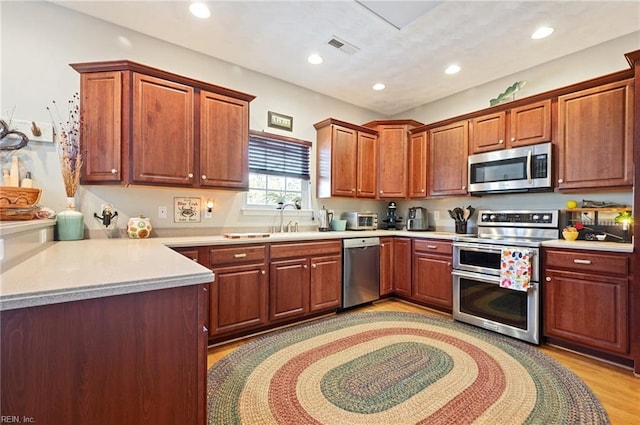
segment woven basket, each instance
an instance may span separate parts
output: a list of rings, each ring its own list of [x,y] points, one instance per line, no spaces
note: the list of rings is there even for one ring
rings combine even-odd
[[[39,209],[36,205],[41,197],[42,189],[4,186],[0,186],[0,220],[6,221],[23,220],[32,220]]]

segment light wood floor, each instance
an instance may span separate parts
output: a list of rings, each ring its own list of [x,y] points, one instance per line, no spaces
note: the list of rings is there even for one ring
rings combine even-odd
[[[540,346],[542,351],[559,362],[579,376],[592,390],[598,396],[608,413],[613,425],[640,425],[640,377],[635,377],[632,371],[561,349],[549,346]],[[397,311],[441,314],[437,312],[395,300],[387,300],[357,309],[356,311]],[[209,348],[208,355],[208,368],[224,356],[250,340],[250,338],[218,346]]]

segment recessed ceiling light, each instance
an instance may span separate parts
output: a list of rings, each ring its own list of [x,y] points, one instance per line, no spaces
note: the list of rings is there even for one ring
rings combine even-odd
[[[382,83],[377,83],[372,86],[373,90],[380,91],[380,90],[384,90],[386,87],[386,85]]]
[[[532,39],[541,39],[546,37],[553,33],[554,29],[550,27],[545,26],[537,29],[531,36]]]
[[[315,65],[320,64],[323,62],[323,58],[318,54],[312,54],[307,58],[308,62]]]
[[[461,69],[461,67],[455,64],[451,64],[445,69],[445,73],[450,75],[458,73]]]
[[[205,19],[210,17],[211,13],[208,7],[205,3],[199,2],[195,2],[190,4],[189,9],[191,13],[195,16],[199,18]]]

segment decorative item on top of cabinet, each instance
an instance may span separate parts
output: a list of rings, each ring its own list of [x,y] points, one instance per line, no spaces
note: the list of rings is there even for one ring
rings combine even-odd
[[[464,120],[448,125],[429,129],[429,196],[467,195],[468,170],[467,161],[469,144],[468,139],[468,121]]]
[[[502,111],[478,117],[471,119],[469,131],[470,150],[472,154],[521,146],[536,144],[551,141],[551,100],[547,99]]]
[[[633,78],[583,90],[558,97],[558,135],[559,159],[558,190],[587,189],[632,188],[633,181]]]
[[[333,196],[367,198],[376,198],[377,140],[377,131],[334,119],[329,118],[313,125],[317,131],[317,198],[325,198]]]
[[[245,190],[248,180],[247,146],[249,103],[254,96],[185,77],[129,61],[115,61],[71,64],[81,75],[81,103],[83,119],[81,141],[86,166],[83,171],[82,182],[92,184],[109,183],[222,188]],[[199,122],[201,127],[198,132],[194,125]]]
[[[408,164],[410,161],[408,157],[409,150],[408,143],[409,130],[423,125],[422,123],[412,120],[376,120],[362,125],[365,127],[375,129],[378,133],[378,155],[377,153],[378,164],[377,187],[378,191],[377,198],[381,199],[398,198],[406,198],[408,191]]]
[[[605,352],[628,357],[629,351],[629,280],[632,272],[629,255],[594,251],[544,249],[545,271],[543,318],[545,336],[554,338]]]

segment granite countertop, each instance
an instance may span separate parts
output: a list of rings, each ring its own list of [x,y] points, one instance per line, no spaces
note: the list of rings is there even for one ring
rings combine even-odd
[[[391,236],[450,240],[459,235],[452,232],[427,231],[421,232],[398,230],[277,233],[263,238],[239,238],[233,239],[217,236],[164,237],[139,240],[131,239],[88,239],[77,241],[54,242],[50,246],[2,273],[0,277],[0,310],[6,310],[153,290],[211,282],[214,278],[211,270],[173,251],[170,247],[243,244]],[[543,246],[551,247],[619,252],[633,252],[633,245],[608,242],[568,241],[559,240],[543,242]],[[5,228],[2,233],[6,235],[11,229]]]

